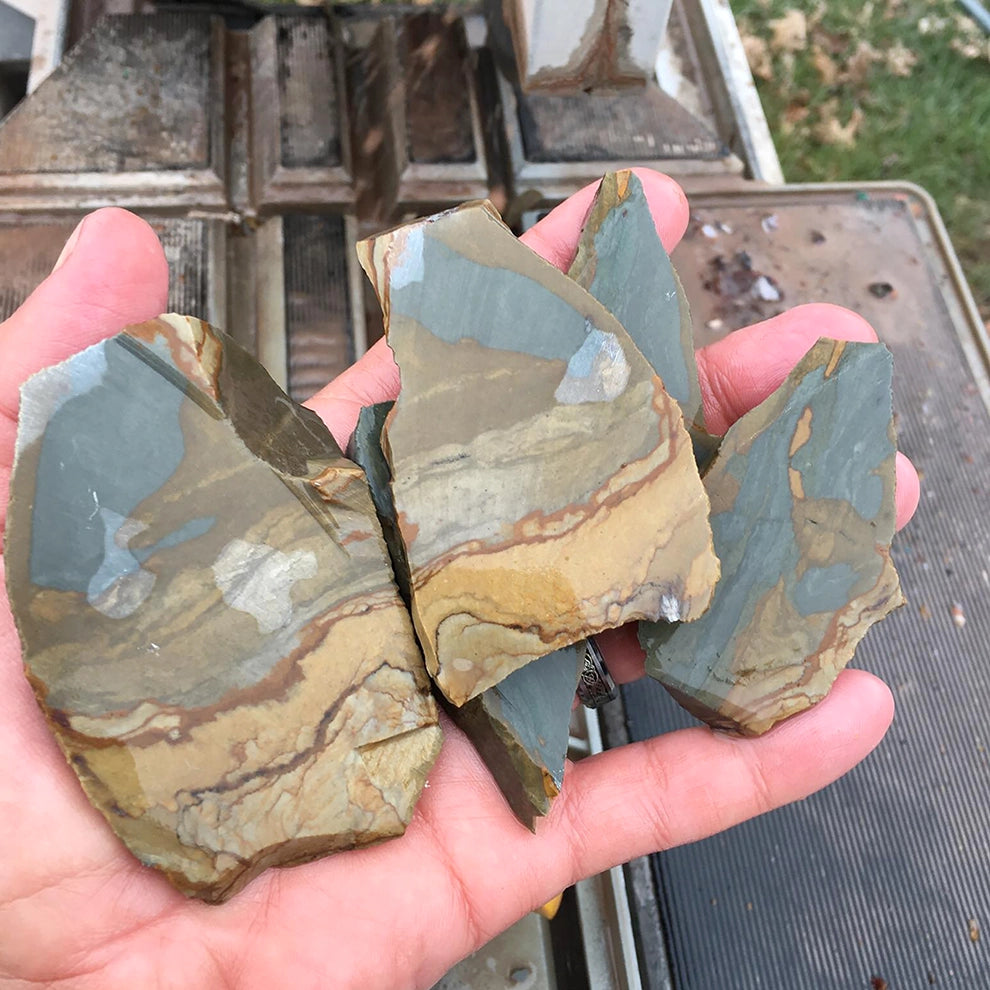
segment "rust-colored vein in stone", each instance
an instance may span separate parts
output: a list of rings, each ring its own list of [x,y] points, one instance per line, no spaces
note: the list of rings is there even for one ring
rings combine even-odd
[[[652,405],[658,416],[658,440],[662,442],[669,437],[674,437],[657,450],[667,449],[667,456],[660,458],[646,458],[626,466],[603,485],[589,494],[584,504],[571,504],[551,513],[535,509],[512,524],[511,533],[502,541],[480,540],[468,541],[458,545],[419,570],[416,577],[416,587],[427,583],[440,571],[460,558],[498,552],[522,545],[537,545],[557,541],[596,518],[606,517],[611,509],[656,483],[683,449],[677,441],[676,427],[681,421],[674,408],[660,399],[665,395],[660,379],[655,379],[655,395]],[[411,544],[415,541],[417,526],[402,515],[399,523],[407,542]]]
[[[588,635],[639,617],[667,615],[690,619],[706,608],[719,567],[711,549],[706,500],[679,410],[619,322],[578,284],[522,246],[487,204],[470,204],[360,244],[359,254],[387,313],[386,331],[400,370],[402,391],[384,426],[396,514],[409,562],[412,592],[411,613],[431,673],[448,699],[458,706],[526,663]]]

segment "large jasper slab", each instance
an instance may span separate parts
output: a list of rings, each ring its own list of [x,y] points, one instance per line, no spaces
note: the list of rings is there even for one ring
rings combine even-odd
[[[362,263],[375,284],[401,375],[401,392],[386,426],[394,499],[412,578],[412,616],[430,670],[447,699],[461,705],[525,664],[595,632],[639,618],[693,619],[707,607],[719,570],[711,545],[707,506],[679,409],[618,321],[578,285],[518,241],[488,204],[476,203],[405,226],[358,245]]]
[[[24,387],[6,547],[8,591],[23,642],[27,674],[65,754],[90,798],[137,857],[161,871],[182,891],[210,900],[223,900],[266,866],[289,864],[402,833],[441,741],[424,663],[395,586],[363,472],[343,457],[317,415],[292,403],[247,353],[200,321],[170,315],[135,327],[33,377]]]
[[[895,440],[891,412],[891,355],[883,345],[820,340],[775,394],[731,426],[704,481],[712,504],[712,529],[723,572],[709,613],[693,624],[640,623],[640,639],[647,652],[647,668],[684,706],[711,725],[754,735],[823,698],[870,626],[904,601],[889,550],[894,531]]]

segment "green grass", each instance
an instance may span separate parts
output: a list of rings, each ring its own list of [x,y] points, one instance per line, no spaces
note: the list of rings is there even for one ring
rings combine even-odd
[[[733,9],[742,33],[767,42],[771,78],[756,80],[786,178],[791,181],[906,179],[925,187],[936,199],[985,320],[990,320],[990,43],[952,0],[876,0],[871,4],[852,0],[733,0]],[[807,43],[789,52],[775,38],[773,22],[791,10],[803,11],[807,19]],[[823,122],[833,116],[839,125],[847,125],[854,113],[863,116],[850,145],[829,143]],[[897,75],[882,57],[896,45],[908,50],[917,59],[907,76]],[[872,46],[882,58],[871,63],[861,58],[862,72],[855,74],[855,52],[862,41]],[[831,66],[815,67],[814,46],[826,54],[839,75],[831,79]],[[977,57],[970,57],[956,49],[967,46]]]

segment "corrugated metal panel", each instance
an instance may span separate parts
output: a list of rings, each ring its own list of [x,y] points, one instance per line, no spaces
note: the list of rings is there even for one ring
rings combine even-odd
[[[284,218],[285,296],[287,334],[289,343],[289,394],[299,401],[308,398],[352,363],[356,356],[349,297],[348,258],[354,247],[348,241],[343,217],[290,215]]]

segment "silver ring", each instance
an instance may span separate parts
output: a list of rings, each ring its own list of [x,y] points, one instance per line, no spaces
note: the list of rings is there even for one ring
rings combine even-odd
[[[578,683],[576,692],[579,700],[585,707],[596,709],[615,699],[618,695],[618,689],[606,666],[603,656],[594,639],[590,637],[585,641],[584,664]]]

